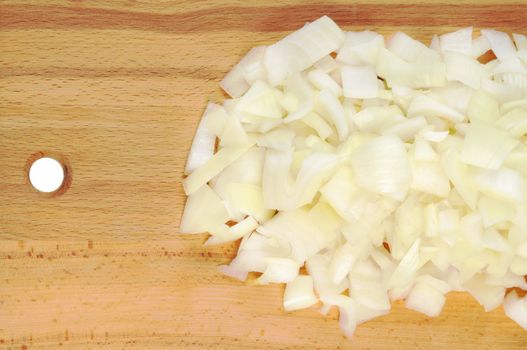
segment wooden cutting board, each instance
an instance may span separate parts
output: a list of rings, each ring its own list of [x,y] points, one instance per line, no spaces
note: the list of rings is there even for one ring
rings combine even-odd
[[[379,0],[320,4],[314,1],[268,2],[263,1],[91,0],[64,1],[54,0],[29,1],[1,1],[0,7],[0,349],[381,349],[527,349],[527,332],[505,317],[501,309],[487,313],[466,294],[450,294],[443,314],[434,320],[404,309],[402,303],[394,303],[392,314],[360,326],[352,341],[341,336],[334,312],[325,318],[314,309],[287,314],[281,308],[282,286],[248,286],[220,275],[215,266],[229,261],[235,254],[236,245],[203,249],[204,236],[178,236],[178,226],[184,202],[181,184],[183,165],[199,118],[207,100],[221,101],[223,96],[217,85],[222,76],[253,46],[271,43],[304,23],[327,13],[347,30],[374,29],[385,35],[399,29],[428,42],[432,35],[471,25],[527,33],[527,3],[491,0],[400,1]],[[27,164],[43,153],[60,158],[68,168],[71,184],[59,195],[51,196],[36,192],[27,181]]]

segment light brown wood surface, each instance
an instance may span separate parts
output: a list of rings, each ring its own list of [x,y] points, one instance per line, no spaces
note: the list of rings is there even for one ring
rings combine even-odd
[[[220,275],[215,266],[229,261],[235,253],[236,245],[203,249],[204,236],[178,236],[178,226],[184,202],[181,181],[184,162],[195,128],[207,100],[223,99],[217,82],[246,51],[255,45],[271,43],[306,22],[327,13],[346,29],[374,29],[386,35],[400,29],[429,42],[431,35],[470,25],[527,33],[526,1],[465,1],[393,2],[386,0],[320,3],[313,1],[276,2],[253,1],[145,1],[141,0],[87,1],[0,1],[0,349],[452,349],[527,349],[527,332],[505,317],[501,309],[487,313],[466,294],[450,294],[442,316],[431,320],[396,303],[391,314],[360,326],[351,341],[340,334],[335,312],[324,318],[314,309],[287,314],[281,308],[282,286],[248,286]],[[36,192],[27,181],[27,163],[41,152],[61,158],[71,171],[71,184],[62,194],[53,196]]]

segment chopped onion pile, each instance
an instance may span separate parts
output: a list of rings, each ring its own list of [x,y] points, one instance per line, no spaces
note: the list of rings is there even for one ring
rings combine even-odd
[[[253,48],[220,83],[231,97],[221,105],[209,103],[198,127],[187,162],[184,188],[188,197],[180,228],[181,233],[211,233],[206,245],[242,240],[235,260],[219,269],[227,275],[246,281],[249,273],[257,273],[256,284],[285,283],[284,310],[289,311],[320,305],[322,314],[335,306],[340,312],[340,325],[345,335],[352,336],[356,325],[388,313],[394,300],[404,299],[407,307],[431,317],[439,315],[449,291],[468,291],[488,312],[503,304],[505,313],[527,331],[527,298],[506,290],[512,288],[527,289],[527,144],[527,36],[514,33],[512,41],[508,34],[488,29],[473,39],[472,27],[435,37],[429,47],[399,31],[387,39],[372,31],[344,32],[326,15],[272,45]],[[477,59],[490,49],[497,58],[485,64]]]

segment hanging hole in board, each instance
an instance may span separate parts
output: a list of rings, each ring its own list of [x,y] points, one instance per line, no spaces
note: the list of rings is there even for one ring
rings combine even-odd
[[[71,183],[71,169],[68,164],[65,164],[65,161],[59,157],[51,156],[41,152],[39,152],[31,156],[26,167],[27,167],[27,174],[29,182],[33,188],[40,192],[54,195],[58,195],[64,193]]]

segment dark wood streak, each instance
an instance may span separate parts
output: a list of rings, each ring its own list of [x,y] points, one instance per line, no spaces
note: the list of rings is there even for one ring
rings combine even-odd
[[[31,5],[10,5],[2,6],[0,16],[0,27],[4,29],[73,29],[80,28],[103,29],[136,29],[156,32],[179,33],[191,33],[211,31],[236,30],[267,32],[289,31],[296,29],[307,21],[311,21],[323,14],[329,15],[340,25],[349,27],[406,26],[467,26],[500,28],[505,26],[510,30],[525,32],[527,28],[525,17],[527,10],[527,3],[511,5],[500,5],[494,4],[472,5],[468,14],[465,5],[425,4],[399,5],[380,4],[320,5],[303,5],[272,7],[221,7],[182,13],[159,14],[103,9]],[[422,16],[427,12],[430,16]],[[388,11],[391,16],[385,16]],[[500,12],[500,16],[493,15]]]
[[[224,71],[211,69],[211,67],[202,67],[199,69],[185,69],[174,67],[149,67],[127,68],[122,67],[100,68],[78,68],[77,67],[47,67],[43,68],[25,67],[18,67],[0,68],[0,77],[11,77],[34,76],[54,78],[61,77],[90,78],[121,77],[145,77],[182,78],[203,79],[207,80],[214,79],[218,79],[227,72]]]

